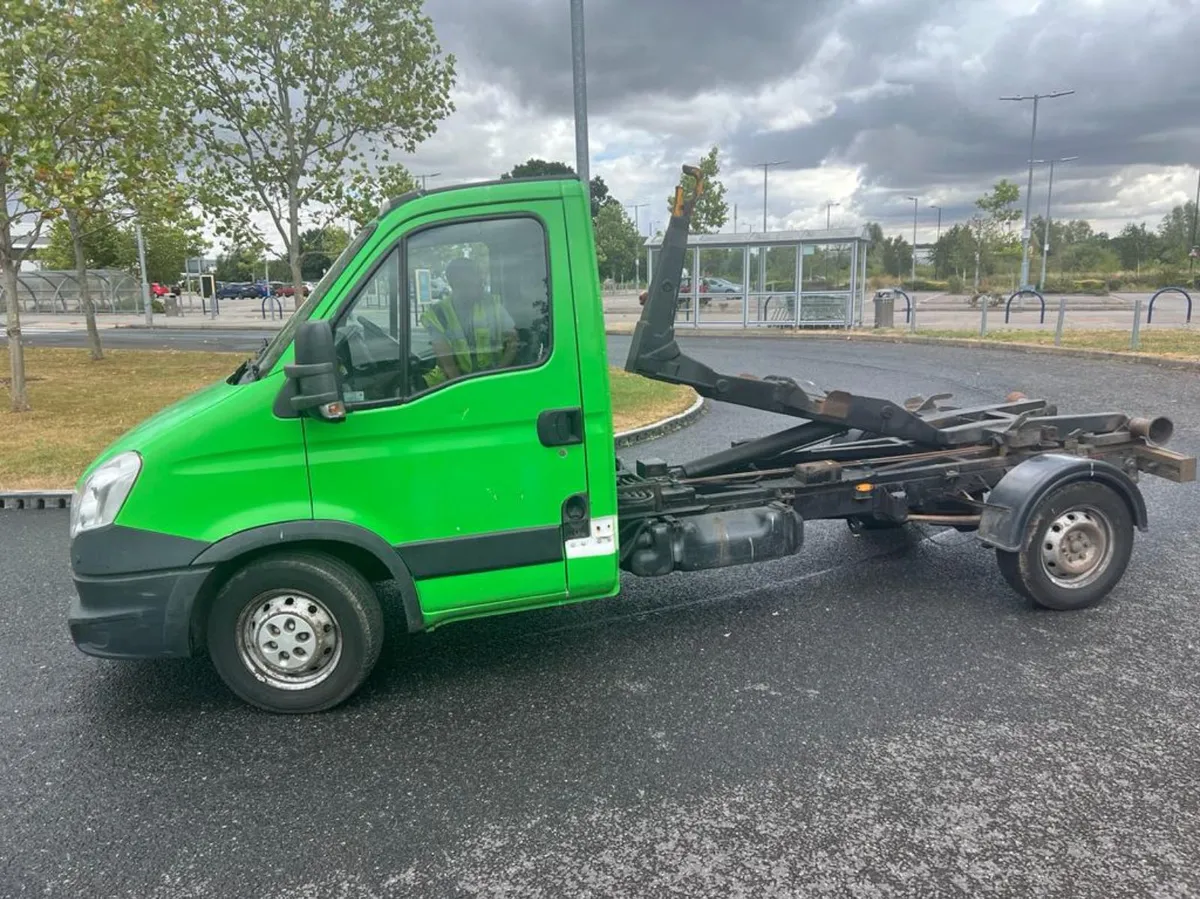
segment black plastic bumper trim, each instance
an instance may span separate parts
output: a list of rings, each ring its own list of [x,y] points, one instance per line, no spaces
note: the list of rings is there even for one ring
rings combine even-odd
[[[72,640],[81,652],[98,657],[123,659],[185,657],[193,655],[191,632],[192,613],[198,595],[212,568],[203,567],[174,571],[161,571],[143,574],[102,577],[74,576],[76,591],[68,615],[68,624]]]

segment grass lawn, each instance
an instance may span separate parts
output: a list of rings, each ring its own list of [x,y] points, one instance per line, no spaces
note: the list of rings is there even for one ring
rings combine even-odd
[[[1127,331],[1113,330],[1064,330],[1061,345],[1065,347],[1151,354],[1170,358],[1200,360],[1200,329],[1173,328],[1141,330],[1138,351],[1130,351],[1130,335]],[[1041,345],[1054,345],[1054,330],[995,330],[980,338],[977,331],[921,329],[912,335],[906,330],[872,332],[901,337],[979,339],[990,342],[996,342]]]
[[[205,385],[227,376],[245,354],[126,350],[106,350],[104,361],[90,362],[86,350],[25,347],[26,365],[32,412],[21,414],[8,413],[7,377],[9,362],[7,349],[0,349],[0,418],[0,489],[55,489],[72,487],[85,466],[116,437],[153,413]],[[648,380],[613,368],[611,372],[615,430],[626,430],[686,410],[695,399],[690,389]]]

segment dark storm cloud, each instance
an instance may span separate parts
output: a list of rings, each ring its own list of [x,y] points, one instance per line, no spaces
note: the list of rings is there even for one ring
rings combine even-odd
[[[867,186],[911,190],[1024,169],[1028,155],[1031,103],[1000,102],[1000,96],[1074,88],[1074,95],[1040,103],[1037,157],[1080,155],[1091,166],[1195,164],[1200,127],[1200,67],[1193,61],[1200,42],[1200,15],[1193,4],[1149,2],[1114,11],[1095,6],[1082,10],[1061,4],[998,25],[999,36],[972,72],[933,66],[908,79],[891,72],[907,62],[902,55],[869,58],[866,71],[904,92],[840,100],[833,116],[786,132],[755,134],[747,127],[730,146],[737,157],[794,158],[805,168],[827,160],[862,165]],[[972,48],[962,47],[963,59]]]
[[[812,169],[825,163],[858,166],[863,184],[852,200],[862,213],[895,215],[897,197],[912,193],[949,197],[943,221],[971,213],[964,196],[976,196],[1001,177],[1015,178],[1024,187],[1031,103],[1000,102],[999,96],[1073,87],[1076,95],[1042,103],[1036,152],[1039,157],[1078,155],[1082,158],[1062,181],[1063,206],[1096,207],[1112,197],[1116,175],[1127,166],[1196,165],[1200,133],[1200,0],[1050,0],[1023,10],[1001,0],[742,0],[586,0],[589,112],[654,133],[658,119],[670,123],[664,106],[720,92],[748,105],[763,89],[801,75],[805,89],[788,95],[816,120],[786,130],[766,131],[768,116],[786,117],[791,110],[759,107],[720,140],[727,173],[764,160],[787,159],[789,168]],[[459,55],[464,73],[509,88],[534,115],[572,115],[569,0],[426,0],[445,47]],[[694,125],[659,127],[664,165],[708,138]],[[771,204],[771,215],[787,215],[787,197],[780,192]],[[725,126],[714,121],[711,133],[721,135]]]
[[[844,0],[747,0],[742,4],[721,0],[585,0],[589,111],[599,113],[645,94],[660,92],[683,99],[709,89],[754,89],[805,64],[828,32],[830,20]],[[474,70],[507,82],[525,102],[541,111],[569,115],[573,107],[569,0],[427,0],[426,8],[444,45],[464,58]]]

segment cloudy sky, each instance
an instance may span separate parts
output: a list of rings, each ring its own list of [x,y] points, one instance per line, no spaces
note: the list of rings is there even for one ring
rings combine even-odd
[[[824,227],[826,201],[842,204],[831,211],[834,225],[879,220],[888,232],[911,232],[913,194],[921,198],[919,241],[932,240],[939,204],[944,227],[969,215],[973,200],[1003,176],[1025,185],[1032,103],[1002,102],[999,96],[1074,89],[1075,95],[1041,102],[1036,157],[1081,157],[1055,170],[1054,217],[1083,217],[1114,233],[1129,219],[1156,224],[1171,207],[1193,197],[1200,150],[1200,0],[716,0],[585,0],[591,165],[624,204],[651,204],[638,211],[642,230],[665,217],[665,201],[683,161],[695,161],[713,144],[720,146],[729,203],[737,203],[741,229],[762,227],[762,161],[787,161],[770,172],[768,227]],[[457,110],[409,162],[415,173],[442,172],[430,185],[493,178],[532,155],[574,163],[569,0],[425,0],[444,48],[458,56]],[[1046,170],[1035,170],[1034,211],[1045,208]]]

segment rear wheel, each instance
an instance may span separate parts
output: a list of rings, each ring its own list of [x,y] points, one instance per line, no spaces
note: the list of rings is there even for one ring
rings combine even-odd
[[[359,688],[376,663],[382,646],[383,628],[381,608],[373,588],[357,570],[337,558],[319,553],[299,551],[276,554],[252,561],[230,578],[216,597],[207,624],[208,649],[216,670],[229,688],[243,700],[265,710],[283,713],[302,713],[326,710],[343,702]]]
[[[1041,607],[1062,611],[1080,609],[1093,605],[1105,597],[1121,579],[1131,557],[1134,533],[1133,517],[1123,498],[1106,485],[1094,482],[1081,482],[1067,485],[1051,492],[1037,507],[1026,530],[1021,550],[1015,553],[997,549],[997,558],[1001,573],[1009,585]]]

